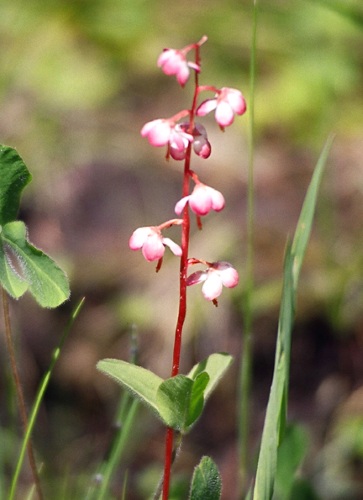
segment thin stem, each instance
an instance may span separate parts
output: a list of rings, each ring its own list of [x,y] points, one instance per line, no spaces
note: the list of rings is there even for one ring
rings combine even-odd
[[[180,261],[179,284],[179,308],[175,333],[171,377],[175,376],[179,373],[181,350],[183,328],[187,310],[187,282],[188,260],[190,232],[190,219],[188,206],[185,206],[183,213],[183,217],[181,243],[182,253]],[[163,490],[163,500],[168,500],[170,483],[170,479],[173,451],[173,446],[174,434],[173,429],[167,427],[165,442],[165,456],[164,467]],[[182,193],[183,198],[189,195],[190,182],[191,172],[190,168],[191,156],[191,144],[188,145],[184,165],[184,171]],[[193,99],[190,114],[189,133],[192,133],[194,126],[194,120],[196,111],[199,88],[199,74],[195,71],[195,82]],[[200,45],[195,46],[195,63],[200,65]]]
[[[257,21],[257,0],[253,0],[253,20],[250,71],[249,134],[248,180],[247,197],[247,245],[246,268],[246,279],[244,301],[244,322],[243,345],[240,376],[239,399],[240,403],[239,412],[239,432],[240,488],[241,492],[245,490],[247,482],[248,454],[248,440],[250,424],[250,399],[252,379],[252,348],[253,308],[252,304],[254,288],[254,159],[255,137],[255,115],[254,106],[256,63]]]
[[[17,366],[14,345],[12,339],[11,323],[10,318],[8,298],[6,291],[2,288],[2,297],[5,331],[6,345],[10,360],[11,368],[16,390],[20,415],[24,434],[27,434],[28,424],[28,420],[24,396]],[[43,499],[41,487],[35,460],[31,441],[29,438],[27,445],[27,451],[37,495],[39,500]]]
[[[40,406],[49,383],[54,367],[59,358],[63,346],[70,332],[74,322],[77,317],[84,302],[84,297],[78,304],[72,314],[62,335],[59,343],[55,350],[53,351],[50,365],[41,382],[30,414],[29,421],[23,441],[21,450],[13,478],[10,492],[8,500],[14,500],[16,491],[17,484],[24,458],[26,449],[28,445],[32,431],[33,430]]]

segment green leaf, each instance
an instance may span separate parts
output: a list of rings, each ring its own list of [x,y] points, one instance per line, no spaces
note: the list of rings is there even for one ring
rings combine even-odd
[[[209,375],[205,372],[201,372],[195,379],[193,384],[191,396],[189,404],[189,409],[188,418],[186,423],[187,427],[192,426],[200,416],[203,410],[205,401],[205,390],[210,380]]]
[[[28,284],[29,290],[40,305],[44,307],[56,307],[65,301],[69,296],[70,292],[67,278],[63,271],[59,268],[51,258],[28,242],[25,224],[21,221],[14,221],[3,226],[0,236],[3,244],[6,248],[10,248],[20,265],[25,280]],[[10,281],[14,288],[14,282],[19,288],[15,288],[15,293],[20,293],[19,286],[21,284],[12,278]],[[9,283],[6,284],[9,289]]]
[[[274,497],[280,500],[288,500],[292,498],[291,493],[294,486],[296,476],[296,472],[306,455],[308,448],[308,442],[309,442],[307,433],[303,427],[296,425],[289,425],[287,428],[278,451],[278,455],[276,476],[274,492]]]
[[[0,145],[0,225],[3,225],[16,219],[19,208],[21,194],[23,189],[31,180],[31,175],[28,170],[23,161],[16,151],[12,148],[6,146]]]
[[[203,410],[204,404],[204,391],[209,381],[208,373],[202,372],[194,380],[184,375],[178,375],[165,380],[160,386],[157,393],[157,404],[159,412],[164,421],[168,426],[180,431],[184,435],[200,416]]]
[[[298,281],[301,269],[312,227],[315,210],[320,186],[324,169],[333,141],[333,136],[330,136],[326,142],[317,163],[309,186],[306,194],[297,225],[292,246],[292,253],[294,257],[293,270],[294,287],[296,291]]]
[[[16,299],[22,296],[28,288],[28,283],[22,278],[19,275],[12,266],[5,251],[1,238],[1,233],[0,235],[0,281],[1,285],[9,295]]]
[[[301,269],[311,231],[317,201],[317,197],[323,172],[332,143],[332,138],[329,138],[325,144],[314,171],[303,205],[292,245],[288,245],[285,256],[284,271],[284,278],[276,347],[274,372],[266,414],[259,456],[253,498],[255,500],[270,500],[273,496],[277,467],[278,450],[284,438],[287,408],[290,362],[291,339],[293,322],[295,310],[296,292]]]
[[[206,400],[210,395],[216,386],[218,382],[233,361],[233,357],[231,355],[224,353],[214,353],[204,360],[195,365],[189,373],[187,377],[194,379],[202,372],[206,372],[209,376],[209,381],[207,386],[204,392],[204,399]]]
[[[189,500],[219,500],[221,497],[221,478],[217,467],[213,460],[210,457],[204,456],[194,471],[193,475]]]
[[[203,411],[205,401],[221,377],[232,361],[232,356],[223,354],[213,354],[193,368],[188,376],[180,374],[164,380],[148,370],[120,360],[112,359],[106,359],[99,362],[97,368],[120,384],[133,395],[153,410],[156,415],[162,420],[164,424],[185,434],[197,420]]]
[[[156,397],[158,389],[163,380],[163,379],[152,372],[144,368],[121,360],[113,359],[105,359],[97,362],[97,369],[113,379],[139,400],[153,410],[156,415],[163,420],[159,412],[156,401]]]
[[[293,301],[292,266],[292,259],[290,246],[288,247],[285,259],[283,292],[280,313],[273,379],[269,397],[262,437],[261,446],[258,460],[258,464],[253,499],[256,500],[269,500],[272,498],[277,466],[277,454],[285,422],[286,400],[285,392],[287,388],[287,382],[290,350],[289,343],[292,325],[294,308]]]
[[[194,381],[184,375],[179,374],[162,382],[157,391],[157,404],[158,410],[162,418],[166,425],[183,433],[187,426],[189,411],[189,407]]]

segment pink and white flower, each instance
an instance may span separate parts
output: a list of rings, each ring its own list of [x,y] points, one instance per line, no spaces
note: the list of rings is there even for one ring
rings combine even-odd
[[[246,109],[246,102],[241,92],[235,89],[224,87],[216,92],[215,98],[203,101],[198,108],[196,114],[199,116],[204,116],[215,109],[215,118],[219,126],[223,128],[232,124],[234,120],[234,115],[241,115],[245,113]]]
[[[172,120],[164,119],[156,119],[145,124],[141,130],[141,135],[147,138],[151,145],[157,147],[168,145],[171,156],[176,159],[183,159],[185,156],[185,152],[189,142],[193,142],[193,136],[185,132],[179,124],[175,124]]]
[[[136,250],[142,249],[143,256],[148,262],[159,260],[163,257],[165,250],[165,246],[168,246],[175,256],[182,256],[182,248],[170,239],[163,237],[159,227],[142,227],[135,230],[129,240],[129,249]]]
[[[207,215],[211,210],[220,211],[225,207],[225,200],[222,193],[200,182],[198,182],[195,186],[192,193],[178,201],[174,208],[177,215],[181,214],[186,204],[189,203],[191,210],[199,216]]]
[[[201,123],[196,123],[193,133],[194,140],[193,143],[193,149],[196,154],[204,159],[206,159],[210,156],[211,152],[211,146],[208,140],[207,133],[205,128]]]
[[[223,286],[229,288],[233,288],[238,285],[239,279],[237,271],[228,262],[220,261],[218,262],[208,264],[209,268],[204,271],[198,271],[190,275],[187,279],[187,285],[189,286],[200,283],[203,283],[202,292],[205,299],[216,303],[216,300],[222,292]]]
[[[185,159],[186,155],[187,148],[190,142],[192,143],[194,152],[199,156],[206,160],[210,156],[211,152],[211,146],[208,140],[206,129],[200,123],[196,123],[192,132],[192,134],[187,133],[190,126],[189,122],[183,122],[176,125],[175,129],[179,134],[183,134],[188,140],[188,142],[184,141],[185,146],[184,150],[177,148],[174,144],[170,143],[169,152],[172,157],[176,160],[181,160]]]
[[[167,75],[175,75],[178,82],[183,88],[186,83],[190,74],[190,68],[191,68],[199,72],[201,68],[196,64],[192,62],[188,62],[186,58],[186,50],[164,49],[164,50],[159,57],[157,63],[158,67],[161,67],[162,71]]]

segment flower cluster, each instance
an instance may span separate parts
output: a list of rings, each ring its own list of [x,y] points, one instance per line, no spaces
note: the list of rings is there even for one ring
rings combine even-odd
[[[175,205],[175,214],[183,216],[183,219],[172,219],[158,226],[142,227],[135,230],[129,241],[129,247],[133,250],[141,250],[146,261],[158,261],[157,270],[160,269],[166,246],[188,266],[198,264],[206,266],[206,270],[193,272],[186,280],[186,285],[190,286],[199,283],[203,283],[202,292],[205,298],[217,305],[217,299],[222,291],[222,287],[233,288],[238,284],[238,272],[228,263],[223,261],[211,262],[188,257],[189,227],[189,217],[187,207],[196,215],[198,224],[201,229],[201,217],[208,215],[212,210],[219,212],[225,207],[225,197],[217,190],[201,182],[196,174],[189,168],[192,151],[201,158],[206,159],[211,155],[211,147],[205,127],[200,123],[195,121],[195,117],[203,117],[213,111],[217,124],[222,130],[233,123],[235,116],[244,114],[246,110],[246,102],[241,92],[236,89],[225,87],[219,89],[213,86],[199,86],[198,77],[201,70],[199,55],[200,46],[208,39],[204,36],[198,43],[189,45],[180,50],[164,49],[158,59],[157,64],[165,74],[175,76],[179,84],[184,87],[189,78],[192,69],[195,73],[195,88],[192,108],[183,110],[168,118],[159,118],[148,122],[141,128],[141,134],[153,147],[166,147],[166,157],[185,161],[183,189],[183,196]],[[163,236],[162,231],[174,225],[181,225],[183,231],[182,246]],[[214,96],[203,101],[198,105],[199,95],[203,92],[213,92]],[[195,50],[195,61],[188,61],[187,56],[191,50]],[[194,182],[194,189],[189,193],[189,179]]]

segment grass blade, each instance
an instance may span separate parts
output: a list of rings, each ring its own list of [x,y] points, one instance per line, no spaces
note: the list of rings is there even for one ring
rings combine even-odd
[[[317,197],[325,164],[334,138],[330,137],[325,144],[314,171],[302,208],[292,245],[288,245],[285,256],[283,286],[275,358],[275,363],[272,384],[266,414],[258,463],[253,498],[255,500],[268,500],[272,498],[274,489],[274,483],[276,474],[278,449],[284,434],[287,409],[292,328],[295,310],[296,294],[300,272],[311,231],[317,201]]]
[[[30,438],[38,413],[41,403],[55,365],[60,355],[61,350],[67,338],[84,302],[84,297],[78,304],[71,316],[71,317],[64,331],[59,344],[52,354],[52,359],[50,365],[41,382],[32,408],[26,433],[25,434],[22,445],[21,450],[13,478],[9,495],[8,500],[14,500],[18,481],[26,450],[27,444]]]

